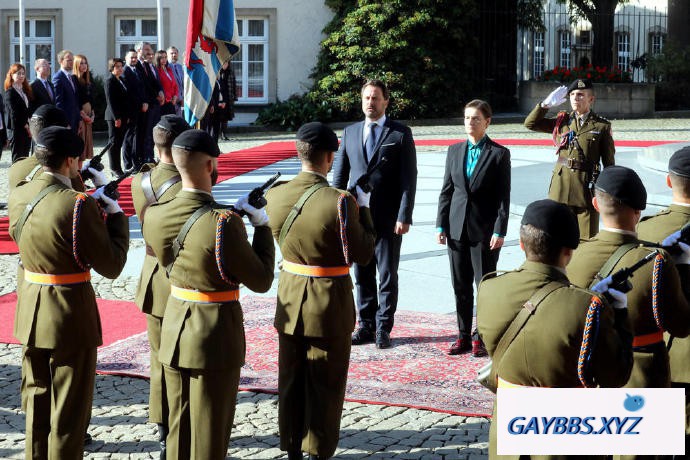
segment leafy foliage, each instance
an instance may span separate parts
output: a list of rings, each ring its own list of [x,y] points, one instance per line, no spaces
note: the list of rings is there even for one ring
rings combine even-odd
[[[319,103],[313,100],[313,96],[309,93],[305,95],[293,95],[284,101],[280,101],[267,107],[258,113],[257,123],[271,128],[292,131],[296,131],[302,124],[313,121],[323,121],[332,119],[332,111],[327,103]]]
[[[665,45],[662,53],[647,58],[647,71],[650,81],[656,81],[656,110],[662,110],[690,109],[690,82],[687,77],[690,73],[690,47],[681,48],[671,42]]]

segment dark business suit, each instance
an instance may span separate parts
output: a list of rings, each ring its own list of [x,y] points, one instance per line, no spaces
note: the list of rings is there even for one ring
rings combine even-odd
[[[135,164],[140,167],[143,163],[143,153],[146,113],[141,111],[143,104],[147,102],[144,85],[137,72],[129,66],[125,66],[123,77],[127,87],[128,95],[128,100],[132,117],[128,122],[126,127],[122,150],[125,169],[131,169]],[[139,130],[139,125],[143,122],[143,127]]]
[[[468,179],[466,171],[468,142],[466,141],[450,146],[447,154],[444,180],[439,199],[437,219],[436,225],[446,235],[456,307],[460,338],[470,338],[474,300],[472,282],[479,283],[484,274],[495,271],[500,249],[490,250],[489,245],[492,235],[506,236],[510,201],[511,168],[509,150],[491,140],[487,136],[471,175]]]
[[[377,236],[374,259],[367,265],[355,264],[355,278],[358,289],[357,298],[360,326],[371,331],[380,330],[390,333],[393,326],[398,297],[398,268],[402,236],[394,233],[396,222],[411,224],[415,197],[417,173],[416,152],[411,131],[407,126],[387,118],[382,129],[378,127],[377,140],[371,161],[367,160],[363,144],[364,121],[345,128],[333,168],[333,187],[344,189],[386,157],[387,162],[372,175],[371,182],[373,186],[370,203],[370,207]],[[377,297],[376,274],[378,267],[380,282]]]
[[[145,114],[145,120],[140,120],[137,127],[144,129],[143,144],[143,148],[141,151],[138,146],[136,151],[142,154],[145,163],[154,162],[152,131],[160,119],[161,113],[161,106],[156,97],[162,92],[162,87],[157,77],[156,71],[154,70],[152,65],[138,61],[136,65],[136,70],[138,75],[143,83],[145,98],[144,102],[148,103],[148,110]]]
[[[45,80],[49,86],[52,93],[52,97],[46,89],[43,81],[37,78],[31,82],[30,86],[31,86],[34,99],[30,105],[31,111],[32,113],[39,107],[46,104],[55,104],[55,100],[54,98],[56,93],[52,82],[48,79]]]
[[[81,105],[80,105],[77,91],[78,83],[73,75],[68,76],[61,69],[53,74],[52,81],[55,92],[55,105],[64,111],[67,116],[72,131],[77,134],[79,126]]]
[[[5,105],[7,112],[7,131],[12,158],[13,163],[21,158],[28,156],[30,150],[31,140],[27,128],[30,112],[29,108],[22,97],[14,88],[10,87],[5,93]]]
[[[0,96],[0,120],[2,120],[2,126],[0,129],[0,158],[3,150],[7,141],[7,120],[4,113],[6,113],[4,99]]]
[[[128,120],[131,116],[131,107],[128,92],[123,77],[119,80],[115,75],[110,74],[105,81],[104,88],[107,103],[105,113],[105,118],[108,127],[109,141],[112,144],[109,150],[110,167],[113,172],[122,173],[121,158],[120,154],[127,126]],[[121,124],[118,128],[114,125],[116,120],[120,120]]]

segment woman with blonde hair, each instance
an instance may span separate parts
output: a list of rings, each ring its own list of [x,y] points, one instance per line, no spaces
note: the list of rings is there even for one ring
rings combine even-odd
[[[7,127],[10,150],[11,148],[12,164],[21,158],[28,156],[31,144],[31,137],[28,122],[30,115],[29,105],[33,98],[33,94],[26,77],[26,69],[21,63],[13,63],[7,73],[4,85],[5,92],[4,96],[7,115]]]
[[[93,147],[92,126],[95,119],[95,114],[93,110],[93,87],[90,70],[87,58],[84,55],[78,54],[74,56],[74,74],[77,78],[78,85],[77,90],[79,103],[81,107],[80,115],[81,119],[79,124],[78,133],[84,142],[84,151],[82,157],[86,159],[93,157]]]

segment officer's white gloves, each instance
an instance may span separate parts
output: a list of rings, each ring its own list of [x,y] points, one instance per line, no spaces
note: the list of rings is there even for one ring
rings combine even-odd
[[[673,260],[676,265],[683,265],[690,264],[690,246],[680,240],[681,232],[678,230],[664,239],[662,242],[662,247],[670,247],[676,245],[680,249],[680,253],[673,254]]]
[[[554,106],[558,106],[566,102],[567,98],[568,91],[567,86],[564,85],[559,87],[554,90],[545,98],[541,104],[545,108],[549,108]]]
[[[89,172],[92,176],[91,180],[96,187],[101,187],[109,183],[108,179],[103,171],[99,171],[93,168],[88,168]]]
[[[99,187],[91,196],[98,201],[101,205],[107,214],[113,214],[123,212],[117,201],[105,195],[104,191],[104,187]]]
[[[361,189],[359,185],[357,186],[356,187],[356,200],[359,207],[369,207],[370,203],[371,192],[367,193],[366,193]]]
[[[83,173],[89,169],[90,167],[90,165],[91,159],[88,159],[82,162],[82,166],[80,170],[81,173]]]
[[[250,222],[254,227],[265,226],[269,224],[269,218],[264,208],[258,209],[251,205],[248,201],[248,194],[239,198],[235,205],[235,208],[243,210],[247,213]]]
[[[597,283],[590,289],[593,291],[599,293],[604,293],[608,294],[609,298],[609,302],[613,308],[618,309],[627,309],[627,298],[626,294],[615,289],[610,288],[612,281],[612,277],[608,276]]]

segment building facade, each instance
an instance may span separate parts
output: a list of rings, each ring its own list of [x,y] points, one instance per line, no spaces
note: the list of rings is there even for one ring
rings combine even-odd
[[[24,0],[25,14],[25,63],[30,79],[34,79],[33,61],[38,58],[49,59],[54,72],[57,66],[56,55],[62,49],[69,49],[88,58],[93,74],[107,74],[107,62],[110,57],[121,57],[139,40],[150,41],[156,50],[174,45],[184,54],[189,2],[181,0],[162,0],[163,12],[162,24],[158,24],[155,0],[121,0],[114,2],[71,0]],[[333,16],[333,12],[320,0],[235,0],[236,16],[242,51],[232,60],[238,83],[237,119],[239,123],[252,121],[259,109],[270,103],[286,99],[292,94],[305,92],[311,85],[309,76],[316,62],[324,27]],[[17,0],[0,0],[0,62],[3,75],[12,63],[19,60],[19,16]],[[164,43],[158,44],[158,26],[162,27]]]

